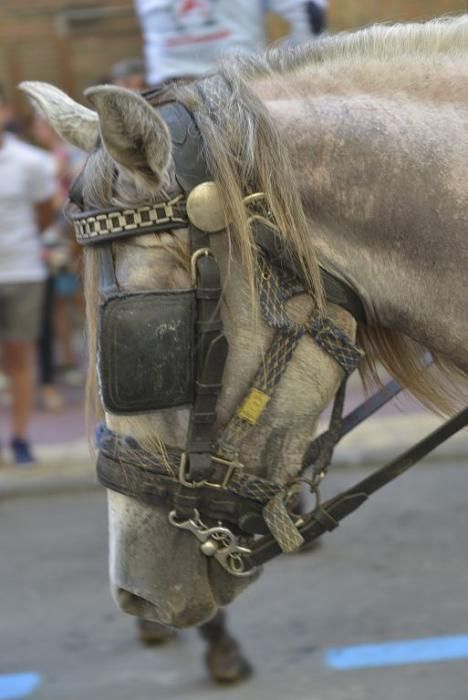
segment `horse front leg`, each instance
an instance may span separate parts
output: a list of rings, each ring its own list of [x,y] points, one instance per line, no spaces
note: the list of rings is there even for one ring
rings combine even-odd
[[[245,679],[252,674],[252,667],[244,656],[239,643],[227,632],[226,617],[225,611],[219,610],[211,620],[198,628],[201,636],[208,643],[205,655],[205,664],[212,679],[218,683],[235,683]]]

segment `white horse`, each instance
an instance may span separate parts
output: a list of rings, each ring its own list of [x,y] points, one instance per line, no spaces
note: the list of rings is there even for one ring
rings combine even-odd
[[[223,193],[229,235],[212,235],[210,245],[219,264],[223,283],[223,316],[230,349],[217,411],[219,429],[226,424],[251,382],[273,333],[253,308],[255,254],[242,197],[253,189],[265,192],[278,227],[295,250],[319,308],[324,308],[317,262],[353,288],[364,302],[368,323],[357,331],[366,355],[364,371],[381,363],[419,398],[441,410],[449,412],[456,389],[446,378],[466,379],[468,373],[466,295],[468,196],[468,17],[426,23],[369,28],[353,34],[331,37],[296,50],[275,50],[259,58],[239,58],[222,64],[216,77],[226,88],[201,92],[194,86],[174,88],[174,96],[192,110],[202,134],[214,175]],[[252,579],[233,577],[203,555],[191,533],[179,531],[168,522],[168,508],[151,506],[109,491],[110,580],[114,597],[124,611],[177,627],[201,624],[230,602]],[[52,86],[28,82],[24,87],[63,138],[90,153],[83,175],[83,193],[87,207],[142,206],[177,194],[168,130],[155,109],[138,95],[111,86],[93,87],[86,94],[96,111],[83,108]],[[242,444],[240,459],[252,471],[284,483],[300,469],[302,454],[324,407],[330,402],[342,378],[341,368],[308,337],[304,335],[254,434]],[[173,234],[150,235],[112,244],[118,283],[124,289],[190,287],[186,231]],[[106,423],[113,431],[134,436],[146,449],[157,453],[163,443],[184,448],[188,416],[184,410],[170,410],[145,416],[129,417],[106,414]],[[95,336],[97,260],[94,250],[86,250],[86,295],[91,354],[95,353]],[[330,304],[325,310],[352,340],[358,329],[351,314]],[[314,303],[309,294],[294,299],[294,318],[306,320]],[[425,349],[431,350],[442,373],[422,372],[420,359]]]

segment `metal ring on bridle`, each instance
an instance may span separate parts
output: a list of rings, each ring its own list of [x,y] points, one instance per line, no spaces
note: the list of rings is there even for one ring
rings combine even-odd
[[[292,495],[294,486],[302,483],[306,484],[309,488],[311,493],[313,493],[315,497],[315,507],[320,506],[321,500],[320,488],[320,484],[324,477],[325,477],[326,473],[322,471],[317,477],[319,478],[314,477],[311,479],[306,477],[300,476],[293,479],[288,483],[288,487],[287,496]]]

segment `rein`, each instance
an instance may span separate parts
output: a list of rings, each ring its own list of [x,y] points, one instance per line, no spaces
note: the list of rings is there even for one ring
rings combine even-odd
[[[450,436],[468,424],[467,408],[404,454],[352,488],[322,504],[320,498],[320,484],[326,474],[339,439],[401,390],[394,381],[343,419],[345,378],[336,395],[328,430],[308,445],[299,474],[286,485],[252,474],[239,460],[242,442],[257,427],[300,339],[307,334],[338,363],[347,378],[357,366],[363,354],[329,318],[315,313],[303,325],[292,322],[285,306],[294,295],[308,293],[299,263],[272,221],[262,193],[249,194],[244,198],[258,250],[257,287],[262,316],[275,333],[248,391],[219,437],[215,432],[216,410],[228,349],[220,314],[221,284],[218,264],[210,248],[210,235],[223,235],[226,225],[220,194],[208,171],[201,137],[193,115],[179,102],[166,102],[157,109],[171,132],[176,178],[182,194],[160,204],[127,209],[85,210],[78,180],[69,196],[82,210],[72,217],[78,244],[100,246],[100,309],[98,363],[101,396],[106,410],[118,414],[140,413],[180,406],[190,406],[189,430],[184,450],[165,445],[165,455],[154,456],[132,439],[101,427],[98,437],[97,477],[105,487],[146,502],[170,504],[169,521],[174,527],[192,532],[205,556],[215,558],[231,575],[250,576],[257,567],[283,552],[292,552],[338,526],[339,521],[362,504],[369,495],[399,475]],[[129,293],[119,290],[112,255],[112,241],[131,236],[185,228],[190,230],[192,288]],[[326,299],[347,309],[358,322],[366,322],[362,301],[348,286],[321,269]],[[316,506],[304,517],[293,512],[297,496],[304,482],[316,495]],[[138,392],[133,384],[141,373]]]

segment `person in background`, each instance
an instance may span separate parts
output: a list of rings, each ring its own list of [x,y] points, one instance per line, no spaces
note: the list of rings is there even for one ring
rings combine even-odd
[[[35,462],[28,440],[28,429],[32,408],[35,383],[35,345],[39,331],[44,282],[46,278],[46,270],[42,260],[39,234],[51,224],[54,216],[53,198],[57,188],[53,158],[41,150],[20,141],[13,135],[6,132],[6,126],[12,115],[4,88],[0,84],[0,339],[5,370],[10,382],[12,421],[12,434],[10,445],[16,465]]]
[[[287,43],[295,44],[316,37],[326,28],[326,0],[226,0],[134,0],[143,35],[145,49],[147,82],[149,86],[157,86],[168,80],[200,77],[213,69],[219,57],[229,52],[252,53],[265,47],[270,37],[266,28],[271,26],[273,17],[278,18],[284,28]]]
[[[123,87],[136,92],[140,92],[146,89],[145,76],[145,66],[144,61],[138,58],[132,58],[119,61],[112,66],[110,77],[112,84]]]
[[[38,346],[40,403],[46,410],[59,411],[63,405],[63,399],[55,385],[55,348],[59,351],[63,379],[70,384],[82,384],[84,380],[73,346],[73,309],[83,318],[84,310],[84,301],[79,279],[76,270],[79,258],[79,252],[69,229],[70,225],[63,213],[63,207],[68,195],[68,191],[85,160],[85,154],[64,143],[41,114],[35,113],[32,125],[32,134],[36,142],[50,153],[54,160],[57,178],[57,190],[54,197],[54,222],[42,235],[43,251],[43,258],[48,269],[43,306],[41,329]]]

